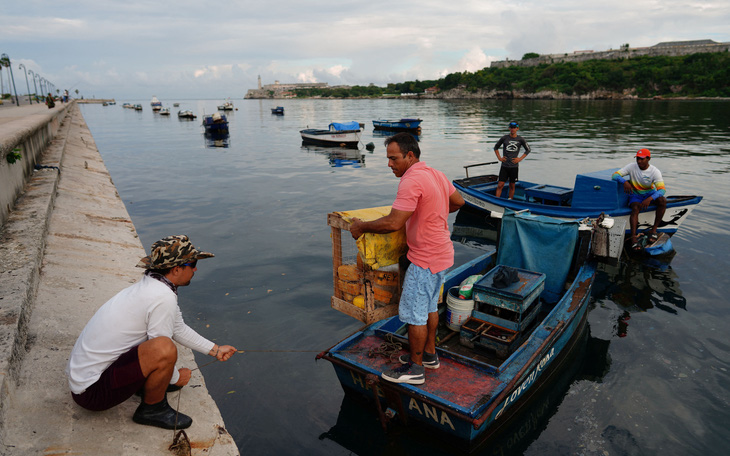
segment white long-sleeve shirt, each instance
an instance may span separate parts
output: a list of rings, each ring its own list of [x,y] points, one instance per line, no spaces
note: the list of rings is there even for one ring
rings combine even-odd
[[[146,341],[155,337],[166,336],[191,349],[208,355],[215,344],[200,335],[184,323],[177,301],[177,296],[167,285],[145,274],[139,282],[121,291],[100,307],[85,327],[74,345],[66,369],[71,391],[76,394],[80,394],[97,381],[105,370],[124,353]],[[170,383],[176,383],[180,377],[176,367]]]

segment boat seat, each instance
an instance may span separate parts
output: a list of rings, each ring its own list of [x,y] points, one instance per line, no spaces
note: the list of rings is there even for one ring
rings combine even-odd
[[[573,190],[569,188],[547,185],[538,185],[527,188],[524,190],[526,197],[529,197],[543,201],[551,201],[555,202],[559,205],[567,205],[572,198]]]

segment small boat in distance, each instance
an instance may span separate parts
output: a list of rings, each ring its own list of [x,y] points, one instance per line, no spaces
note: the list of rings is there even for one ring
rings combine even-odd
[[[414,118],[404,118],[397,120],[373,120],[373,125],[375,130],[407,131],[411,130],[415,130],[419,129],[422,119]]]
[[[343,123],[331,123],[328,130],[318,129],[309,129],[299,130],[304,144],[309,144],[334,147],[357,148],[361,137],[363,124],[354,121]]]
[[[179,107],[180,105],[180,103],[173,103],[173,107]]]
[[[169,116],[170,114],[170,109],[166,107],[160,109],[159,114],[162,116]]]
[[[114,101],[110,101],[109,100],[108,105],[116,105],[116,102]]]
[[[143,109],[141,104],[135,104],[133,107],[135,111],[142,111]]]
[[[158,111],[162,108],[162,104],[156,96],[153,96],[151,100],[150,104],[153,110],[154,111]]]
[[[227,102],[226,100],[223,104],[218,106],[217,109],[223,111],[232,111],[234,108],[233,104],[229,99]]]
[[[463,197],[467,205],[490,212],[493,217],[499,217],[507,209],[515,211],[527,210],[536,215],[543,215],[564,220],[589,218],[598,219],[602,213],[611,216],[617,224],[625,224],[626,232],[630,232],[629,218],[631,213],[628,203],[628,196],[620,185],[610,177],[618,169],[609,169],[576,175],[574,187],[570,188],[522,181],[516,182],[514,199],[508,199],[508,185],[504,186],[500,199],[495,196],[499,176],[494,175],[468,176],[468,168],[475,166],[497,164],[498,161],[465,166],[467,178],[453,180],[453,184]],[[702,196],[685,196],[665,195],[667,202],[666,211],[657,231],[672,236],[701,200]],[[642,231],[653,226],[656,207],[651,205],[639,213],[638,231]]]
[[[284,107],[280,106],[279,106],[275,108],[271,108],[271,113],[277,115],[284,115]]]
[[[196,119],[196,117],[193,112],[194,111],[188,110],[180,110],[178,113],[178,118],[185,119]]]
[[[228,123],[226,115],[217,112],[212,114],[203,116],[203,125],[205,129],[206,134],[219,134],[228,133]]]
[[[134,105],[130,103],[123,103],[122,107],[124,108],[133,109],[134,107]]]

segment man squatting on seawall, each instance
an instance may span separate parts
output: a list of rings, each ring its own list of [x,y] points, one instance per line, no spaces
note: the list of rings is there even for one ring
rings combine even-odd
[[[141,259],[137,267],[146,268],[141,280],[121,291],[100,307],[83,330],[73,347],[66,370],[73,399],[79,406],[92,411],[107,410],[125,401],[137,392],[143,398],[133,417],[134,422],[168,429],[186,429],[193,423],[191,418],[173,409],[167,402],[166,392],[177,391],[188,383],[191,377],[191,369],[177,367],[177,348],[173,340],[189,348],[226,362],[237,350],[228,344],[220,346],[204,338],[184,323],[177,299],[177,288],[189,285],[196,270],[197,260],[214,257],[212,253],[196,250],[186,235],[175,235],[159,240],[152,245],[150,255]]]
[[[457,211],[464,204],[464,200],[444,174],[420,161],[420,148],[415,138],[408,133],[399,133],[385,140],[388,165],[400,180],[396,197],[389,215],[367,223],[354,217],[350,227],[352,238],[357,239],[364,233],[387,233],[397,231],[405,226],[408,248],[407,258],[411,263],[406,271],[399,306],[399,319],[408,325],[408,335],[410,354],[402,355],[399,359],[403,366],[381,373],[383,379],[398,383],[423,384],[425,380],[425,367],[435,369],[440,366],[435,344],[436,335],[439,319],[437,309],[439,292],[444,282],[446,270],[454,264],[454,250],[448,225],[448,213]]]
[[[494,146],[494,152],[501,164],[498,179],[498,184],[495,193],[496,198],[500,198],[505,181],[509,180],[509,186],[508,199],[513,199],[515,191],[515,184],[518,179],[519,163],[532,151],[525,139],[517,135],[519,128],[518,122],[513,121],[508,124],[510,133],[501,137]],[[524,147],[525,152],[522,156],[518,156],[521,147]],[[499,147],[503,147],[503,153],[501,157],[499,151]]]
[[[631,248],[635,251],[641,250],[641,246],[637,239],[637,235],[639,212],[648,208],[650,204],[656,205],[655,222],[649,232],[649,245],[658,239],[657,228],[662,219],[666,209],[665,187],[661,173],[655,166],[649,164],[652,155],[648,149],[640,149],[635,156],[636,161],[628,164],[614,173],[611,178],[623,185],[625,193],[629,194],[629,205],[631,209],[630,221],[631,239]],[[628,175],[628,180],[623,178]]]

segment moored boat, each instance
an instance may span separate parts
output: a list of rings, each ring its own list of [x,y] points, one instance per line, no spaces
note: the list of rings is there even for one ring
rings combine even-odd
[[[216,108],[221,111],[232,111],[234,108],[233,103],[229,100],[227,101],[226,101],[221,105],[220,105]]]
[[[160,109],[159,114],[162,116],[169,116],[170,114],[170,109],[166,107]]]
[[[271,108],[271,113],[273,114],[280,115],[284,115],[284,107],[280,106],[279,106],[275,108]]]
[[[125,108],[133,109],[134,107],[134,105],[130,103],[123,103],[122,107]]]
[[[573,188],[522,181],[516,182],[514,198],[509,201],[507,184],[503,189],[501,197],[497,198],[495,194],[498,177],[494,175],[482,175],[468,178],[468,168],[475,165],[468,165],[466,178],[453,180],[454,185],[469,206],[488,211],[493,216],[499,217],[506,209],[517,211],[527,209],[533,214],[565,219],[597,218],[603,213],[611,216],[618,224],[622,224],[630,231],[629,218],[631,210],[628,206],[628,196],[620,185],[610,177],[617,169],[610,169],[578,174]],[[702,196],[684,196],[666,195],[667,203],[666,211],[657,231],[672,236],[701,200]],[[639,213],[638,232],[652,227],[655,219],[655,208],[651,205],[646,209]],[[492,164],[497,162],[484,163]]]
[[[173,102],[173,107],[179,107],[180,105],[180,103],[176,103],[178,102],[174,103]]]
[[[329,129],[325,130],[321,129],[309,129],[299,130],[304,144],[310,144],[324,146],[354,148],[358,148],[362,132],[362,124],[352,121],[353,122],[339,123],[334,122],[329,125]]]
[[[158,111],[162,108],[162,104],[156,96],[153,96],[150,103],[151,106],[153,111]]]
[[[178,118],[185,119],[196,119],[196,115],[194,115],[193,111],[189,110],[181,110],[179,111],[178,112]]]
[[[331,362],[344,390],[362,397],[374,404],[384,425],[389,418],[395,416],[406,422],[412,421],[451,436],[472,447],[492,434],[520,410],[528,400],[554,376],[560,372],[584,329],[592,285],[595,277],[596,260],[588,254],[592,231],[602,228],[581,226],[577,221],[565,221],[523,213],[504,215],[497,252],[486,253],[450,271],[443,289],[446,306],[440,306],[440,321],[437,347],[440,363],[439,369],[427,369],[425,383],[421,385],[393,383],[381,379],[381,373],[398,365],[397,357],[407,353],[407,326],[395,316],[379,320],[357,331],[318,356]],[[453,294],[464,280],[475,274],[484,274],[474,285],[474,308],[455,330],[451,302],[459,301]],[[516,282],[499,289],[496,275],[506,268],[514,268],[519,276]],[[522,230],[529,230],[531,235],[522,237]],[[386,348],[389,356],[378,356]]]
[[[405,131],[410,130],[415,130],[419,129],[422,119],[416,118],[404,118],[397,120],[373,120],[373,125],[375,130]]]
[[[143,109],[142,105],[140,104],[134,104],[133,107],[134,110],[137,111],[142,111]]]
[[[228,123],[226,115],[217,112],[212,114],[203,116],[203,124],[206,133],[215,134],[224,134],[228,133]]]

